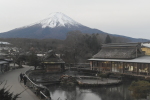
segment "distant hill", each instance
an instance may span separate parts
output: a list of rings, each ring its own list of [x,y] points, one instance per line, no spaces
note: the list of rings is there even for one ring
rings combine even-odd
[[[129,40],[129,42],[150,42],[150,40],[148,39],[136,38],[129,37],[121,35],[111,34],[110,35],[117,37],[119,37],[124,38]]]

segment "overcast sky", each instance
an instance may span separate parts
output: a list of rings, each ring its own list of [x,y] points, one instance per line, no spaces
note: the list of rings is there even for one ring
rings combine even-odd
[[[37,22],[47,17],[50,13],[57,12],[61,12],[65,14],[76,21],[84,25],[89,27],[98,29],[108,33],[121,35],[128,36],[136,38],[143,38],[150,39],[150,0],[0,0],[0,32],[5,32],[10,30],[16,28],[32,24],[33,23]]]

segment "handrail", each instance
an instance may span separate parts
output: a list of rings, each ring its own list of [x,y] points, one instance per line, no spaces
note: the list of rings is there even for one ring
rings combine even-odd
[[[45,95],[41,90],[40,92],[46,99],[50,100],[50,98]]]
[[[30,79],[26,73],[28,72],[26,70],[25,75],[30,82],[37,87],[47,89],[49,92],[49,90],[46,86],[40,85],[42,84],[39,85],[35,83]],[[47,96],[41,91],[40,90],[40,94],[41,94],[48,100],[52,100],[49,98],[52,98]],[[31,70],[30,68],[28,71]]]

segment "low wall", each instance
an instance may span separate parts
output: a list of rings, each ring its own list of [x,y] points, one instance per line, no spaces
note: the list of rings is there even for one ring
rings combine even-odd
[[[96,84],[91,84],[79,83],[77,84],[81,87],[96,87],[109,86],[119,85],[122,84],[122,81],[118,81],[120,82],[112,83],[100,84],[98,84],[94,83]]]
[[[86,77],[80,76],[82,77],[77,77],[78,83],[79,86],[82,87],[90,87],[101,86],[105,86],[118,85],[122,83],[122,80],[107,78],[96,77],[88,76],[84,76]]]

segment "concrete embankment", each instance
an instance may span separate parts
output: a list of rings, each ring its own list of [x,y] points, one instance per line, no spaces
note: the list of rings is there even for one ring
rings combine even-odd
[[[79,77],[77,78],[78,84],[79,86],[84,87],[89,87],[102,86],[106,86],[117,85],[122,83],[122,80],[116,79],[107,78],[103,78],[103,79],[99,77],[89,77],[87,76],[85,77],[81,76],[83,77]]]

